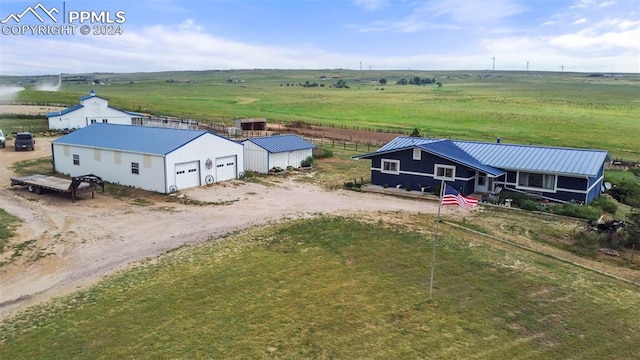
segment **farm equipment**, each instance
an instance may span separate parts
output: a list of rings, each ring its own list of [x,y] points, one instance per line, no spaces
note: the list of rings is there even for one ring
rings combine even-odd
[[[594,220],[590,220],[585,224],[581,224],[576,227],[574,232],[583,231],[589,231],[601,233],[606,234],[613,234],[617,233],[621,229],[623,229],[625,225],[624,221],[620,220],[610,220],[602,222]]]
[[[93,199],[97,186],[101,186],[104,193],[104,183],[101,177],[91,174],[73,177],[69,180],[63,178],[38,174],[30,175],[30,176],[11,178],[11,186],[22,185],[27,187],[28,191],[39,195],[46,191],[53,191],[68,194],[70,194],[72,201],[75,202],[76,196],[85,193],[91,193]]]

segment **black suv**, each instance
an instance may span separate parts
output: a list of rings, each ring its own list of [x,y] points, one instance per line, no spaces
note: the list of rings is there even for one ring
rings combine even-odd
[[[35,147],[35,140],[32,133],[26,132],[20,132],[15,135],[15,151],[24,150],[29,150],[33,151]]]

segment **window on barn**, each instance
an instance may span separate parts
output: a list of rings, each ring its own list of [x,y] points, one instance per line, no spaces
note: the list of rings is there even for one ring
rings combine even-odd
[[[139,174],[139,163],[137,162],[132,162],[131,165],[131,173],[136,175]]]
[[[399,167],[400,161],[398,160],[394,160],[382,159],[381,173],[394,174],[396,175],[399,174]]]
[[[540,190],[550,190],[555,191],[556,185],[556,175],[525,172],[518,172],[518,188],[522,188]]]
[[[80,163],[80,160],[79,155],[75,154],[73,156],[73,163],[74,165],[78,165],[79,167]]]
[[[108,123],[108,119],[102,119],[102,123]]]
[[[414,148],[413,151],[413,160],[421,160],[421,156],[422,152],[420,148]]]
[[[92,124],[94,124],[98,121],[95,119],[91,119],[90,122]]]
[[[451,181],[455,180],[455,166],[446,165],[442,165],[436,164],[435,167],[435,179],[446,180],[451,180]]]

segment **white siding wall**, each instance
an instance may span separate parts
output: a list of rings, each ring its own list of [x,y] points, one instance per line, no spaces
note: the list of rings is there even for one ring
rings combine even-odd
[[[244,149],[244,154],[245,168],[247,171],[251,171],[259,173],[268,173],[270,168],[268,158],[268,154],[266,150],[249,141],[243,141]]]
[[[196,161],[200,161],[200,184],[206,184],[206,176],[214,176],[214,181],[219,182],[215,177],[216,168],[215,163],[216,158],[236,155],[236,179],[240,172],[244,172],[243,151],[243,145],[212,134],[205,134],[184,146],[167,155],[167,190],[162,192],[167,192],[172,185],[176,185],[175,178],[175,164]],[[206,163],[209,158],[212,162],[212,167],[207,170]]]
[[[61,130],[66,128],[70,129],[74,128],[78,129],[86,126],[90,124],[92,119],[101,124],[105,118],[109,124],[115,124],[132,125],[132,116],[122,111],[108,107],[108,101],[97,97],[85,100],[81,103],[85,106],[78,109],[60,116],[48,117],[49,130]]]
[[[289,166],[296,167],[294,168],[300,167],[301,161],[312,155],[312,149],[305,149],[296,151],[270,154],[269,159],[269,168],[278,167],[285,169]]]
[[[200,184],[205,184],[207,175],[214,176],[214,181],[218,181],[215,177],[215,159],[227,156],[236,156],[236,177],[244,171],[243,152],[243,145],[211,134],[205,134],[165,156],[134,153],[57,144],[53,144],[54,171],[70,176],[76,176],[88,174],[94,174],[101,177],[106,181],[127,186],[132,186],[143,189],[167,194],[172,185],[176,186],[176,164],[197,161],[199,165]],[[139,174],[132,174],[132,162],[138,163]],[[213,165],[210,170],[206,168],[206,160],[211,158]],[[74,165],[73,155],[79,155],[80,165]]]
[[[126,185],[157,192],[165,193],[164,174],[164,164],[163,157],[158,155],[148,155],[90,148],[57,144],[53,144],[54,167],[57,172],[70,176],[76,176],[88,174],[93,174],[101,177],[106,181],[116,184]],[[139,174],[132,174],[132,162],[138,162]],[[74,155],[78,155],[80,165],[74,165]]]

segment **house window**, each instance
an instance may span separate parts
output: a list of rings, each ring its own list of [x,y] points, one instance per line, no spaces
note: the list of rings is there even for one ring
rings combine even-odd
[[[98,121],[95,119],[91,119],[90,122],[92,124],[94,124]]]
[[[455,166],[444,165],[440,165],[436,164],[435,167],[435,179],[446,180],[455,180]]]
[[[139,174],[139,163],[137,162],[132,162],[131,165],[131,173],[136,175]]]
[[[74,165],[78,165],[79,167],[80,163],[80,160],[79,155],[75,154],[73,156],[73,163]]]
[[[108,119],[102,119],[102,123],[108,123]]]
[[[556,175],[545,174],[526,172],[518,172],[518,187],[532,189],[555,190],[556,180]]]
[[[399,174],[399,167],[400,161],[398,160],[394,160],[382,159],[382,168],[381,172],[383,173],[392,174]]]
[[[417,148],[414,148],[413,151],[413,160],[421,160],[421,153],[422,153],[421,149]]]

